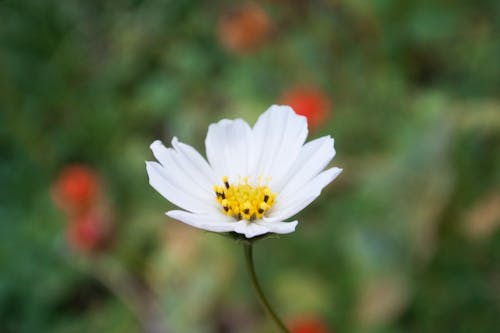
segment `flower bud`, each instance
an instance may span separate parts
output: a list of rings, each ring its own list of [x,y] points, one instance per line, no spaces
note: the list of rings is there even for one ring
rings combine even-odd
[[[95,253],[106,248],[109,244],[111,233],[111,226],[108,217],[101,213],[95,212],[88,212],[71,220],[67,225],[67,240],[70,246],[78,252],[89,253]]]
[[[291,106],[297,114],[307,117],[309,128],[314,129],[322,125],[329,116],[331,112],[331,103],[329,98],[324,92],[317,88],[312,86],[305,87],[298,87],[290,89],[284,93],[281,102],[282,104]]]
[[[60,173],[53,187],[53,200],[58,207],[70,215],[77,215],[86,210],[97,200],[100,190],[100,182],[94,170],[84,165],[72,165],[64,168]]]
[[[262,44],[269,34],[271,25],[269,15],[257,3],[245,3],[231,9],[226,12],[220,19],[218,25],[218,37],[220,42],[228,51],[236,53],[246,53],[253,50]]]

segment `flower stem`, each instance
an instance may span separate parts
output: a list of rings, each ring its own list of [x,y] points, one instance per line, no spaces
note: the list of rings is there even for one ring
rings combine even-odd
[[[244,242],[244,250],[246,262],[247,269],[250,276],[252,284],[258,296],[260,303],[264,307],[266,311],[283,333],[291,333],[286,327],[281,320],[276,314],[270,305],[266,298],[258,281],[255,271],[253,257],[253,251],[252,242]]]

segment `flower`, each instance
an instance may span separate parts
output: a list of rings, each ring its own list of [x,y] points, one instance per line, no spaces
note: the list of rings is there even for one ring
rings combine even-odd
[[[93,211],[87,211],[87,212],[70,220],[66,230],[67,234],[67,240],[71,247],[80,252],[89,253],[94,253],[105,248],[109,244],[110,236],[110,222],[104,214]]]
[[[251,2],[242,4],[230,9],[227,13],[220,18],[217,31],[219,40],[224,47],[228,50],[235,53],[245,53],[253,50],[262,44],[268,35],[271,27],[270,19],[267,13],[260,5]]]
[[[172,148],[167,148],[159,141],[155,141],[150,146],[155,157],[159,162],[146,162],[150,185],[169,201],[183,210],[169,210],[166,215],[192,226],[214,232],[236,232],[250,238],[267,233],[285,234],[293,232],[298,222],[285,222],[312,202],[321,192],[342,170],[336,166],[323,171],[335,155],[334,140],[329,135],[304,144],[308,133],[306,117],[297,115],[291,107],[274,105],[260,116],[253,128],[241,119],[230,120],[224,119],[209,126],[205,142],[208,163],[194,148],[178,141],[175,136],[172,140]]]
[[[99,195],[100,189],[100,182],[97,175],[94,170],[87,166],[83,165],[71,165],[64,168],[60,173],[53,187],[53,198],[56,205],[61,209],[71,215],[79,214],[84,211],[96,201]]]
[[[282,101],[284,104],[289,105],[294,109],[296,113],[305,116],[308,120],[309,126],[314,129],[322,125],[328,117],[331,110],[331,102],[324,92],[317,88],[312,86],[304,86],[290,89],[283,94]]]
[[[65,229],[67,242],[71,247],[79,252],[87,254],[94,253],[103,250],[109,245],[112,235],[112,216],[111,209],[104,193],[101,180],[94,169],[88,166],[81,164],[69,165],[63,168],[52,188],[52,196],[55,204],[65,213],[67,222]]]

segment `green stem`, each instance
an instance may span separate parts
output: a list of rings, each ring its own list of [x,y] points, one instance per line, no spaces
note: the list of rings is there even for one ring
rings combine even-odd
[[[253,259],[253,251],[252,242],[246,241],[248,242],[244,242],[244,250],[246,262],[247,269],[249,274],[251,278],[252,284],[258,296],[260,302],[270,316],[283,333],[291,333],[286,327],[281,320],[276,314],[270,305],[266,298],[258,281],[255,271]]]

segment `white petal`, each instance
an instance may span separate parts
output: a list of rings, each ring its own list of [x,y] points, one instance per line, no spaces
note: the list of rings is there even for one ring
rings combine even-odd
[[[288,197],[299,190],[314,177],[325,168],[335,155],[334,140],[329,136],[325,136],[312,141],[303,146],[299,154],[292,167],[284,178],[282,183],[277,185],[274,191],[279,192],[284,200],[288,200]]]
[[[153,162],[146,162],[146,167],[149,178],[149,184],[164,197],[175,205],[188,211],[201,213],[202,212],[209,212],[215,210],[208,203],[192,195],[191,191],[186,191],[183,187],[179,187],[177,183],[172,180],[178,179],[176,172],[167,172],[159,163]]]
[[[259,225],[258,224],[247,221],[241,220],[235,228],[234,231],[241,234],[244,234],[246,238],[252,238],[254,237],[268,232],[268,229]]]
[[[150,147],[154,155],[164,168],[163,176],[169,180],[175,187],[180,189],[201,201],[212,204],[215,202],[213,190],[212,189],[213,185],[208,184],[209,181],[202,182],[201,184],[195,181],[196,177],[193,177],[192,171],[197,169],[196,167],[180,153],[171,148],[167,148],[158,140],[153,142]],[[173,141],[176,141],[175,137]]]
[[[260,220],[262,221],[252,221],[254,222],[246,221],[239,221],[235,226],[234,231],[241,234],[244,234],[246,238],[252,238],[256,236],[271,232],[271,233],[275,233],[284,234],[293,232],[298,222],[297,221],[289,222],[267,222]]]
[[[295,229],[298,223],[298,221],[285,222],[279,221],[275,222],[271,222],[263,220],[262,220],[258,222],[258,223],[268,228],[269,232],[280,234],[287,234],[295,231]]]
[[[221,180],[216,179],[213,171],[204,158],[192,147],[188,145],[178,141],[175,136],[172,140],[172,145],[178,153],[177,157],[180,163],[193,180],[201,186],[211,191],[214,185]]]
[[[255,155],[250,171],[252,175],[272,178],[269,186],[273,189],[273,183],[280,183],[282,178],[287,172],[298,155],[308,133],[307,126],[307,121],[305,117],[297,115],[290,107],[273,105],[264,113],[258,119],[252,131],[252,139]]]
[[[233,219],[220,213],[221,214],[194,214],[187,212],[178,210],[167,211],[166,215],[172,218],[197,228],[203,229],[208,231],[217,232],[226,232],[233,231],[237,222]]]
[[[195,214],[179,210],[167,211],[166,215],[172,218],[197,228],[214,232],[235,232],[246,235],[244,237],[251,238],[263,234],[271,232],[271,233],[286,234],[294,231],[298,222],[297,221],[289,222],[277,222],[255,221],[251,222],[246,220],[236,221],[232,218],[221,214]]]
[[[220,182],[223,176],[228,176],[231,183],[237,183],[239,176],[244,177],[248,175],[248,168],[250,157],[249,143],[251,139],[251,130],[248,124],[241,119],[230,120],[224,119],[216,123],[210,125],[205,142],[207,158]]]
[[[314,178],[293,195],[291,195],[285,200],[282,199],[279,194],[269,216],[263,220],[271,222],[284,220],[296,214],[310,204],[315,199],[319,196],[323,188],[336,178],[341,173],[342,169],[334,167],[322,172]]]

